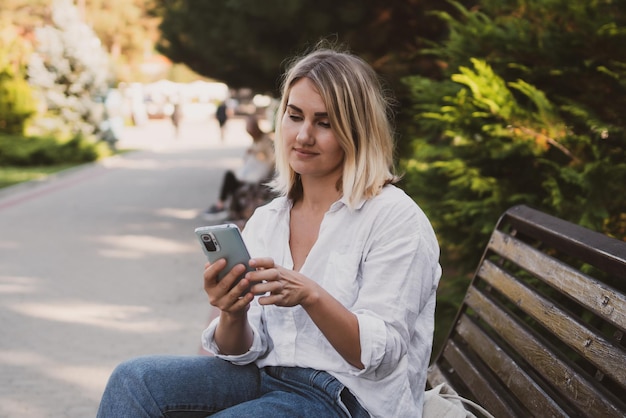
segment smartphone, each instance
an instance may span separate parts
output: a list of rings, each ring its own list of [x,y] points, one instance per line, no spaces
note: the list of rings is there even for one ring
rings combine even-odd
[[[249,267],[248,263],[251,258],[243,240],[241,233],[237,225],[230,223],[226,224],[216,225],[195,228],[195,233],[199,240],[202,248],[209,262],[213,263],[221,258],[226,259],[227,265],[218,275],[217,281],[222,279],[235,265],[240,264],[246,265],[246,270],[237,280],[233,286],[237,284],[248,271],[254,271],[255,269]]]

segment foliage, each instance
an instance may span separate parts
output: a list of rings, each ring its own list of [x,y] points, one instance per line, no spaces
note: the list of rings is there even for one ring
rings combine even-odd
[[[433,347],[431,355],[431,359],[437,355],[443,346],[448,333],[452,326],[458,310],[463,300],[469,284],[469,278],[465,275],[460,275],[443,264],[443,277],[440,281],[437,290],[437,295],[435,315],[435,329],[433,343]]]
[[[249,87],[259,92],[276,92],[278,79],[284,60],[315,44],[320,38],[331,38],[345,44],[372,64],[392,84],[399,76],[417,72],[425,74],[435,71],[433,60],[429,57],[419,55],[418,51],[426,45],[424,39],[440,39],[444,34],[441,22],[426,14],[427,10],[443,7],[453,13],[453,9],[437,0],[408,0],[400,2],[389,2],[385,0],[348,0],[344,1],[318,0],[313,7],[310,2],[302,0],[269,0],[261,2],[254,0],[211,0],[155,0],[154,14],[163,18],[158,49],[175,62],[182,62],[198,73],[224,82],[234,88]]]
[[[157,27],[160,19],[148,15],[150,0],[84,0],[85,7],[84,14],[85,20],[101,40],[103,48],[108,52],[114,65],[116,79],[121,82],[144,81],[155,81],[151,79],[143,81],[141,67],[146,55],[152,54],[155,41],[158,35]]]
[[[18,30],[3,16],[0,20],[0,132],[15,133],[23,133],[27,121],[36,111],[36,104],[32,96],[30,87],[25,79],[25,67],[24,58],[28,52],[28,46],[18,34]]]
[[[46,107],[45,115],[38,118],[33,133],[40,134],[52,133],[72,136],[79,134],[88,137],[96,132],[102,121],[104,108],[101,102],[108,88],[110,69],[107,56],[94,32],[81,19],[77,10],[69,0],[60,0],[55,2],[52,12],[52,23],[36,30],[37,41],[36,53],[32,55],[28,68],[29,81]]]
[[[27,122],[36,112],[36,108],[29,84],[26,80],[18,76],[13,76],[5,70],[0,70],[0,132],[13,133],[23,133]]]
[[[1,7],[3,14],[11,21],[13,25],[22,29],[24,38],[29,38],[35,28],[42,26],[49,19],[50,11],[50,0],[1,0]]]
[[[626,122],[622,114],[626,106],[626,9],[609,0],[595,2],[556,0],[529,1],[508,0],[504,1],[482,1],[479,8],[469,11],[456,2],[461,19],[445,13],[436,13],[449,24],[450,36],[444,43],[433,45],[429,52],[448,63],[447,77],[441,81],[415,76],[405,79],[414,100],[415,125],[412,156],[403,159],[406,189],[424,208],[435,225],[446,257],[452,257],[461,271],[469,272],[476,264],[499,214],[512,205],[524,203],[590,228],[624,239],[626,232]]]
[[[159,19],[148,15],[148,6],[152,0],[82,0],[76,2],[80,17],[91,27],[101,41],[103,47],[111,57],[116,80],[122,82],[142,81],[142,64],[145,57],[153,52],[154,44],[158,35],[157,28]],[[36,28],[52,23],[52,2],[48,0],[1,0],[3,14],[9,15],[14,25],[22,29],[24,38],[30,39]]]
[[[0,166],[9,167],[48,166],[54,165],[92,162],[111,153],[104,143],[95,143],[79,135],[66,140],[53,137],[23,137],[19,135],[10,135],[0,134]]]

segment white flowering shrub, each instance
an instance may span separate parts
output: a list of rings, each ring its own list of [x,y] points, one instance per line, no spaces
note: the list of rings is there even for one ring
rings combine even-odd
[[[95,33],[81,18],[77,9],[70,0],[56,0],[53,5],[52,16],[52,24],[37,29],[36,33],[37,43],[35,52],[31,57],[28,67],[28,78],[36,93],[42,106],[33,126],[33,134],[44,135],[49,134],[67,136],[81,135],[87,137],[96,135],[104,117],[103,99],[109,87],[111,71],[109,58]]]

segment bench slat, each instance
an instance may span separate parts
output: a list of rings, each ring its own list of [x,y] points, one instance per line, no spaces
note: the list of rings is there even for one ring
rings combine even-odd
[[[594,231],[547,214],[524,205],[519,205],[506,210],[497,225],[508,224],[517,230],[521,231],[563,252],[595,266],[601,270],[618,277],[626,279],[626,246],[623,242]]]
[[[514,262],[537,277],[586,307],[590,310],[606,319],[626,332],[626,297],[603,283],[580,272],[565,264],[502,232],[495,230],[489,242],[489,248],[495,252]]]
[[[579,409],[581,415],[604,417],[613,416],[620,416],[624,411],[623,407],[611,402],[605,394],[601,392],[582,377],[581,371],[569,365],[548,347],[511,317],[506,311],[497,306],[478,290],[474,288],[469,288],[465,302],[487,323],[530,364],[534,370],[546,379],[551,384],[553,389],[561,393]]]
[[[499,386],[494,384],[487,379],[486,375],[476,368],[476,363],[469,361],[459,346],[450,340],[444,351],[447,360],[454,368],[456,372],[466,385],[471,388],[476,402],[487,410],[496,417],[514,417],[519,416],[507,403],[503,401],[505,394],[499,390]]]
[[[568,413],[563,410],[542,387],[535,382],[523,369],[476,324],[467,316],[462,316],[456,328],[460,336],[477,352],[479,356],[488,366],[516,396],[517,398],[525,401],[524,405],[534,416],[555,417],[569,417]]]
[[[451,383],[446,377],[440,368],[437,364],[434,364],[429,367],[428,372],[428,382],[431,388],[436,386],[442,383],[444,383],[452,387],[454,386]]]
[[[512,301],[521,309],[538,321],[541,325],[599,368],[602,372],[618,381],[622,386],[626,388],[626,354],[610,341],[573,318],[566,312],[542,296],[523,285],[513,277],[486,259],[480,269],[478,275]]]

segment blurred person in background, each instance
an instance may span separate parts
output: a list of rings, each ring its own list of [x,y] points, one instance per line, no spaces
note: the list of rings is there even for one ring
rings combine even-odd
[[[253,115],[248,115],[246,121],[246,131],[251,136],[253,141],[244,154],[242,167],[235,171],[229,170],[225,172],[220,189],[218,200],[203,213],[203,219],[210,221],[220,221],[226,219],[229,215],[229,204],[239,189],[246,185],[251,185],[258,186],[270,180],[274,171],[275,158],[273,141],[269,135],[260,128],[257,116]]]
[[[182,105],[181,100],[182,99],[178,98],[173,101],[173,106],[171,116],[172,126],[173,124],[175,138],[178,138],[180,134],[180,125],[182,121],[183,114],[182,113]]]
[[[229,109],[227,105],[226,101],[222,101],[217,107],[215,115],[219,125],[220,133],[220,138],[223,143],[225,139],[225,131],[226,123],[229,117]]]

